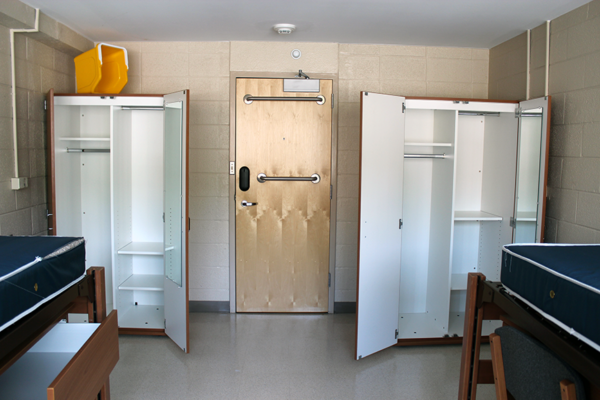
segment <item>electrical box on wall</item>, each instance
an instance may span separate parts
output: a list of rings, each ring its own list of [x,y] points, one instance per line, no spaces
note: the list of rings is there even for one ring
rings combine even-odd
[[[16,178],[11,178],[11,189],[14,190],[18,190],[29,187],[28,186],[28,178],[26,177],[20,177]]]

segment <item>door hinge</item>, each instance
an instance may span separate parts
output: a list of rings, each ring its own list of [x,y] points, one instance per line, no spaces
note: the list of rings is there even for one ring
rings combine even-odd
[[[164,328],[166,331],[166,319],[164,319]]]
[[[517,106],[515,110],[515,118],[520,118],[522,113],[522,108],[519,106]]]
[[[163,218],[163,223],[165,223],[165,214],[163,211],[162,220]]]
[[[396,329],[395,332],[395,339],[398,339],[398,335],[399,335],[398,329]]]
[[[334,186],[330,185],[330,200],[332,199],[333,187]]]
[[[47,110],[47,100],[44,100],[44,110]]]
[[[329,273],[328,276],[328,287],[331,287],[331,273]]]
[[[192,218],[188,217],[188,231],[191,231],[191,219]]]
[[[402,229],[403,223],[402,219],[399,219],[399,229]]]
[[[334,106],[334,95],[332,92],[331,99],[331,107],[333,110]]]
[[[510,217],[509,224],[510,227],[515,228],[516,228],[516,219],[514,217]]]
[[[406,109],[406,106],[404,101],[402,104],[402,113],[405,113]]]

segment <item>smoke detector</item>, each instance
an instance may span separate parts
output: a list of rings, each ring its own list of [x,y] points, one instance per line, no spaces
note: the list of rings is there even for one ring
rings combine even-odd
[[[281,24],[277,24],[273,26],[273,30],[278,33],[278,34],[283,35],[291,34],[296,28],[296,26],[292,24],[287,24],[283,23]]]

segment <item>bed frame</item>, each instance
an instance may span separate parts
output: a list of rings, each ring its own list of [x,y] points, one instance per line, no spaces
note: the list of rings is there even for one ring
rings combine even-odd
[[[68,313],[79,313],[88,314],[89,322],[101,324],[95,332],[79,350],[47,389],[48,399],[88,399],[97,398],[103,400],[110,400],[109,380],[108,378],[119,358],[117,324],[117,313],[113,310],[107,318],[106,311],[105,280],[104,267],[90,267],[83,279],[49,302],[0,333],[0,375],[10,367],[61,320],[67,318]]]
[[[494,384],[493,369],[491,360],[480,360],[480,348],[482,341],[482,320],[500,320],[506,325],[514,326],[534,337],[545,345],[566,362],[572,366],[583,378],[586,385],[587,398],[593,400],[600,399],[600,352],[585,344],[552,323],[524,303],[508,294],[501,283],[487,281],[482,273],[468,273],[467,297],[460,375],[458,400],[475,400],[477,384]]]

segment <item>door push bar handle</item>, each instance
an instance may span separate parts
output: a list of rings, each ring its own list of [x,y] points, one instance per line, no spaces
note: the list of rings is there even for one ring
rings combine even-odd
[[[323,105],[326,101],[324,95],[319,95],[315,97],[290,97],[268,96],[253,96],[247,93],[243,99],[245,104],[250,105],[254,101],[312,101],[319,105]]]
[[[257,205],[257,202],[251,203],[253,202],[249,202],[245,200],[242,200],[241,204],[243,208],[244,207],[248,207]]]
[[[257,180],[261,183],[268,181],[309,181],[315,184],[320,183],[320,176],[316,173],[309,177],[267,177],[265,173],[261,173],[257,175]]]

